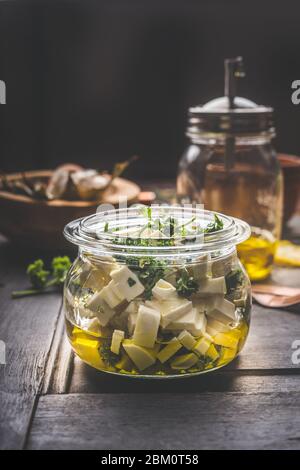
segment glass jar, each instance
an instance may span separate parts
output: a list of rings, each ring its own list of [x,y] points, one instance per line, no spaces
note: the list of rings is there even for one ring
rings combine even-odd
[[[71,268],[64,286],[64,308],[67,334],[73,350],[84,362],[102,371],[136,377],[182,377],[198,374],[224,366],[235,358],[244,345],[249,329],[251,306],[251,293],[249,279],[238,258],[235,246],[249,236],[250,230],[247,224],[239,220],[193,207],[167,206],[154,206],[145,211],[138,208],[112,210],[74,221],[67,225],[64,232],[67,239],[79,247],[78,255]]]
[[[203,106],[189,108],[189,122],[187,133],[190,142],[180,161],[177,182],[177,192],[180,203],[190,201],[204,204],[205,209],[221,212],[247,221],[251,227],[251,237],[238,248],[239,255],[248,272],[251,280],[257,281],[266,278],[271,272],[276,245],[281,235],[283,192],[283,184],[281,170],[273,144],[275,133],[273,121],[273,109],[260,106],[246,99],[233,96],[225,86],[226,96],[215,99]],[[228,76],[225,82],[229,81]]]

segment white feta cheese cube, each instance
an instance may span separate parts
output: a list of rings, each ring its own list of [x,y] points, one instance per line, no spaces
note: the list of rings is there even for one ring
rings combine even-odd
[[[198,336],[205,334],[207,321],[205,314],[201,313],[198,313],[198,318],[196,324],[194,328],[190,328],[190,330],[189,330],[192,335],[197,337]]]
[[[113,270],[110,274],[112,280],[113,279],[116,283],[119,282],[123,281],[123,280],[135,275],[125,264],[117,269]]]
[[[130,302],[132,300],[144,292],[144,287],[137,277],[135,273],[133,273],[127,266],[123,266],[117,270],[112,271],[111,274],[112,282],[114,282],[114,289],[122,295],[124,299]]]
[[[200,283],[198,292],[197,293],[198,296],[211,295],[218,295],[222,294],[225,295],[226,293],[226,284],[224,276],[217,278],[210,278],[205,280]]]
[[[179,318],[173,321],[167,325],[167,329],[170,330],[181,330],[185,329],[189,331],[196,328],[197,320],[198,322],[198,312],[196,308],[192,308],[192,309],[183,315]]]
[[[133,300],[135,298],[141,295],[144,291],[144,287],[135,275],[135,280],[131,277],[125,280],[118,283],[116,283],[116,288],[121,292],[125,299],[129,302]]]
[[[206,329],[207,334],[211,337],[214,337],[217,333],[218,335],[218,331],[215,329],[209,326],[207,326]]]
[[[119,354],[121,344],[124,339],[125,335],[124,331],[115,329],[112,336],[111,347],[111,351],[116,354]]]
[[[161,363],[165,363],[168,360],[177,352],[182,348],[182,345],[177,338],[173,338],[170,342],[157,353],[157,357]]]
[[[177,337],[180,342],[186,349],[191,350],[192,350],[195,345],[196,345],[196,341],[195,339],[188,331],[184,330],[183,330]]]
[[[213,338],[212,337],[207,331],[208,326],[207,328],[206,326],[206,331],[207,332],[203,333],[203,337],[210,341],[211,342],[213,342]]]
[[[136,326],[137,316],[137,312],[133,312],[135,313],[130,313],[128,317],[128,331],[130,335],[132,335]]]
[[[100,336],[101,330],[101,326],[99,321],[97,317],[94,316],[93,318],[88,318],[84,319],[81,325],[84,329],[88,330],[88,332],[95,336]]]
[[[106,326],[116,313],[106,302],[101,294],[102,291],[98,292],[97,291],[87,303],[87,307],[90,311],[94,312],[94,315],[96,315],[101,325],[102,326]]]
[[[120,289],[120,284],[115,282],[112,279],[107,286],[109,289],[110,290],[117,296],[121,303],[122,302],[127,299],[126,298],[121,288]]]
[[[156,341],[160,322],[160,312],[152,309],[143,305],[141,305],[138,310],[135,329],[134,330],[133,339],[133,343],[147,348],[153,348]]]
[[[229,326],[213,318],[208,316],[207,323],[207,330],[208,328],[208,327],[213,329],[217,331],[222,333],[227,331],[229,330]]]
[[[234,304],[226,299],[222,298],[217,298],[215,301],[214,307],[210,310],[207,313],[208,316],[213,318],[225,324],[227,324],[231,322],[232,321],[236,321],[235,308],[236,308]]]
[[[176,369],[174,370],[188,369],[194,366],[198,361],[199,360],[197,355],[192,352],[187,354],[181,355],[175,358],[170,364],[171,368]]]
[[[119,305],[122,301],[115,291],[112,288],[112,283],[110,282],[107,286],[103,287],[102,290],[98,293],[98,297],[103,299],[109,306],[109,307],[113,309]]]
[[[143,370],[156,363],[155,351],[143,347],[135,344],[130,340],[126,339],[123,342],[123,348],[139,370]]]
[[[141,302],[137,301],[131,301],[128,305],[125,310],[128,314],[133,313],[137,313],[138,309],[141,304]]]
[[[199,339],[193,349],[194,352],[201,355],[205,355],[210,346],[211,343],[207,338],[203,337],[200,339]]]
[[[161,327],[166,328],[169,323],[176,320],[186,313],[192,309],[192,302],[180,297],[177,295],[173,298],[162,301],[154,300],[144,302],[148,307],[153,308],[161,312]]]
[[[193,300],[193,304],[196,309],[200,312],[198,313],[206,313],[212,309],[213,307],[214,309],[215,301],[215,296],[211,296],[209,295],[205,297],[201,297],[195,296],[195,298]],[[223,299],[223,294],[222,297]]]
[[[211,268],[212,276],[215,278],[222,276],[226,276],[232,269],[233,264],[235,257],[232,253],[231,254],[224,256],[221,258],[214,260],[212,260],[211,264]]]
[[[127,227],[129,228],[119,230],[114,232],[117,236],[122,237],[120,236],[124,237],[139,238],[140,234],[140,229],[135,227]]]
[[[90,275],[91,269],[96,269],[101,271],[107,276],[109,275],[112,270],[117,268],[117,266],[118,266],[113,257],[109,256],[100,256],[88,255],[86,260],[86,257],[85,260],[86,265],[88,262],[88,270]]]
[[[159,279],[155,285],[152,290],[152,293],[155,299],[161,300],[165,300],[173,296],[176,292],[176,288],[171,284],[163,279]]]
[[[203,280],[211,276],[211,269],[210,254],[206,254],[199,256],[195,261],[195,263],[191,264],[188,268],[189,273],[198,281]]]
[[[219,307],[223,314],[229,317],[233,320],[235,321],[236,320],[235,309],[236,309],[235,304],[224,298],[220,303],[221,304],[220,307]],[[215,308],[218,308],[218,303],[216,303]]]
[[[95,269],[95,268],[91,270],[83,284],[84,289],[85,288],[89,288],[95,291],[99,290],[103,284],[107,282],[107,277],[105,272],[101,269]]]
[[[164,236],[164,233],[158,230],[153,230],[147,227],[140,233],[141,238],[154,239],[158,239],[167,238],[165,234]]]

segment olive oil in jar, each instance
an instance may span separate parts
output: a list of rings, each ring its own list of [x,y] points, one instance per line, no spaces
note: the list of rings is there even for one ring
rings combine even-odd
[[[110,349],[112,332],[108,328],[104,328],[100,331],[88,331],[78,327],[66,319],[66,328],[68,337],[73,350],[80,358],[84,362],[99,370],[104,371],[118,373],[125,375],[141,375],[122,347],[119,355],[113,354]],[[220,367],[232,361],[242,348],[247,338],[249,326],[246,320],[241,320],[237,325],[222,335],[223,341],[226,341],[226,346],[219,345],[213,346],[207,353],[207,358],[203,356],[199,363],[187,370],[173,370],[167,361],[163,365],[159,361],[153,366],[148,369],[147,374],[152,376],[159,375],[164,375],[189,374]],[[156,354],[172,341],[162,341],[156,343],[155,350]],[[185,357],[191,351],[182,349],[179,353],[178,359]],[[235,350],[231,346],[232,342],[238,343]]]
[[[73,324],[66,318],[66,330],[71,345],[74,351],[83,361],[97,369],[102,370],[115,371],[115,364],[114,364],[107,360],[106,350],[109,350],[108,344],[110,343],[111,332],[105,331],[109,329],[102,328],[102,331],[88,331]]]
[[[272,234],[272,233],[266,230],[261,230],[257,228],[252,228],[251,238],[237,246],[239,257],[248,273],[251,281],[260,281],[265,279],[270,275],[272,268],[276,247],[276,240]]]

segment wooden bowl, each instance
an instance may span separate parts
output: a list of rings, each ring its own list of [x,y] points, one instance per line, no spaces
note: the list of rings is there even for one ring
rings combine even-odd
[[[298,203],[300,202],[300,157],[292,155],[284,154],[278,154],[278,158],[280,163],[283,174],[284,184],[284,222],[288,221],[292,215],[296,212]]]
[[[62,234],[63,229],[66,224],[72,220],[95,213],[100,203],[116,205],[119,203],[119,198],[126,197],[129,204],[137,201],[140,193],[140,189],[138,185],[128,180],[121,178],[116,178],[108,189],[104,192],[100,201],[72,201],[62,200],[44,201],[36,200],[26,196],[16,194],[6,191],[0,191],[0,232],[15,243],[36,248],[43,250],[64,250],[71,246],[66,242]],[[47,181],[53,171],[45,170],[43,171],[36,171],[26,172],[27,179]],[[19,173],[6,175],[9,181],[17,180],[22,177]]]

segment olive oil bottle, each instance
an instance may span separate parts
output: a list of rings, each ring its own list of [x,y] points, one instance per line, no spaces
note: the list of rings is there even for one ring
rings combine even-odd
[[[207,209],[245,220],[251,227],[252,235],[247,241],[238,246],[238,253],[252,281],[259,281],[268,277],[271,273],[277,241],[281,238],[283,191],[283,181],[279,162],[273,144],[275,133],[274,121],[272,108],[259,105],[245,98],[236,96],[237,78],[244,76],[242,57],[237,58],[225,60],[225,96],[214,99],[202,106],[194,106],[189,109],[188,125],[186,134],[190,141],[179,163],[177,183],[177,194],[180,203],[193,202],[202,204]]]

